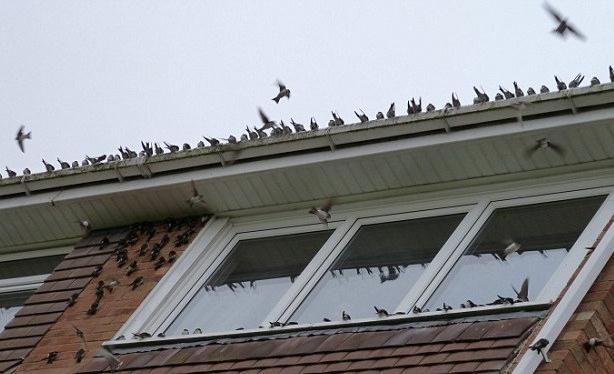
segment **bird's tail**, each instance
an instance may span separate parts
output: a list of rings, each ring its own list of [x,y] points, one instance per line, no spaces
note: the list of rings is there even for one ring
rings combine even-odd
[[[31,139],[31,132],[29,132],[22,137],[25,139]]]
[[[279,102],[281,98],[279,97],[275,97],[271,99],[277,103],[279,103]]]

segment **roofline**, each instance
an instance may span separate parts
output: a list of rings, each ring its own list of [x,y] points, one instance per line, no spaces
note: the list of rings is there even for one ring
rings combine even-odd
[[[217,175],[225,175],[224,169],[234,169],[240,165],[242,172],[258,169],[259,161],[267,160],[266,164],[271,167],[270,159],[279,160],[280,156],[301,155],[329,150],[337,151],[332,157],[329,153],[328,160],[337,158],[343,149],[395,139],[416,139],[432,134],[463,133],[469,129],[498,127],[524,119],[551,117],[566,113],[577,113],[609,106],[614,108],[614,82],[595,86],[467,106],[456,109],[435,111],[427,113],[359,123],[273,138],[255,140],[241,144],[227,144],[217,147],[196,148],[191,150],[165,154],[145,159],[141,157],[112,163],[61,170],[50,173],[38,173],[29,176],[0,180],[0,201],[18,195],[27,195],[33,192],[56,191],[79,186],[109,184],[119,181],[148,179],[198,169],[205,169]],[[470,140],[467,136],[454,141]],[[234,168],[227,168],[231,163]],[[519,109],[521,103],[526,105]]]

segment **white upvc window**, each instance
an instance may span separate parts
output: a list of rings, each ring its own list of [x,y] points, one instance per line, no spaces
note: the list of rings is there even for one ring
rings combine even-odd
[[[69,252],[72,248],[67,247],[38,250],[29,252],[0,255],[0,333],[4,328],[21,308],[26,300],[34,293],[51,272],[61,261],[65,254]]]
[[[342,312],[351,316],[352,323],[378,319],[374,307],[385,308],[395,318],[411,318],[415,310],[431,310],[425,314],[466,312],[485,309],[550,303],[557,297],[612,214],[611,186],[545,194],[542,189],[518,190],[419,202],[369,203],[368,207],[333,207],[333,220],[327,225],[319,224],[315,218],[300,211],[268,216],[211,219],[177,263],[161,281],[118,333],[129,338],[133,331],[144,331],[167,338],[202,331],[205,336],[233,335],[245,331],[261,331],[275,325],[305,326],[326,323],[343,323]],[[528,301],[520,302],[513,289],[520,290],[524,279],[529,279]],[[497,302],[499,296],[514,300],[514,304]],[[453,309],[447,311],[436,311],[444,302]],[[477,305],[465,309],[467,298]],[[486,284],[482,290],[475,285]]]

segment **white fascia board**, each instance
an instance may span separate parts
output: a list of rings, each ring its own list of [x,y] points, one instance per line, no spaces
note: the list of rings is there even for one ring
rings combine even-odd
[[[512,136],[524,133],[560,127],[606,123],[614,119],[614,107],[570,115],[565,115],[480,128],[469,129],[457,132],[435,134],[339,149],[333,152],[326,151],[314,153],[287,156],[207,169],[187,171],[175,174],[158,176],[153,178],[78,187],[60,191],[37,193],[30,196],[19,196],[0,200],[0,210],[54,203],[142,190],[152,188],[162,188],[193,181],[204,181],[238,176],[253,173],[265,173],[274,170],[297,167],[327,162],[343,161],[349,159],[441,145],[504,136]]]

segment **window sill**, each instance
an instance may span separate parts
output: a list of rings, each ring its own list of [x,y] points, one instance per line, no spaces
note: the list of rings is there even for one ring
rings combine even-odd
[[[111,340],[102,344],[107,348],[122,353],[134,351],[142,351],[167,347],[185,346],[191,343],[224,340],[227,344],[229,339],[237,339],[237,341],[243,341],[248,338],[272,336],[310,331],[372,326],[393,325],[414,322],[436,322],[467,317],[475,317],[511,313],[541,311],[548,310],[552,304],[541,302],[526,302],[512,305],[502,305],[485,306],[463,309],[456,309],[448,311],[435,311],[416,314],[392,315],[388,317],[325,322],[269,328],[261,328],[209,333],[159,337],[155,336],[144,339],[136,339],[129,337],[124,340]]]

